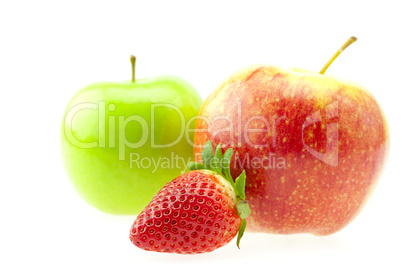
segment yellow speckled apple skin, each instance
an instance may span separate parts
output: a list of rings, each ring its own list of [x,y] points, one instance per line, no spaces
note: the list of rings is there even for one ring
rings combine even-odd
[[[234,75],[225,82],[210,95],[202,106],[200,113],[203,117],[197,121],[196,127],[200,130],[195,134],[194,151],[196,159],[200,160],[200,153],[206,141],[211,140],[214,148],[221,142],[224,151],[230,147],[234,148],[231,170],[233,178],[240,174],[242,168],[246,169],[246,197],[249,201],[252,212],[248,219],[247,230],[283,234],[308,232],[320,235],[326,235],[336,232],[344,227],[354,219],[366,202],[377,182],[387,157],[389,149],[389,131],[383,111],[372,95],[360,85],[334,77],[297,69],[287,69],[270,66],[253,66]],[[270,165],[255,165],[250,159],[265,159],[271,157]],[[320,120],[307,124],[313,115],[320,116]],[[222,114],[232,119],[232,124],[222,118]],[[332,132],[328,133],[331,125]]]

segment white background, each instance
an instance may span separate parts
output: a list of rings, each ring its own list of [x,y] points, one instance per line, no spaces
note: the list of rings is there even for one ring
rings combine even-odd
[[[97,1],[2,1],[0,5],[0,168],[0,204],[1,208],[0,233],[0,267],[32,266],[37,267],[137,267],[240,266],[289,267],[401,267],[402,231],[401,208],[402,202],[401,147],[401,51],[402,43],[400,26],[402,22],[398,1],[245,1],[241,3],[233,1],[201,1],[197,3],[188,1],[109,2]],[[104,214],[89,206],[77,196],[64,172],[59,155],[59,128],[65,106],[76,91],[89,84],[99,81],[121,81],[130,79],[129,54],[137,54],[137,77],[142,78],[168,74],[180,76],[190,82],[204,98],[220,83],[238,69],[257,63],[276,64],[287,67],[298,67],[317,71],[351,34],[360,39],[343,53],[328,70],[327,74],[348,78],[364,85],[374,94],[385,111],[391,129],[391,149],[389,159],[379,184],[368,204],[357,218],[342,231],[327,237],[319,237],[307,234],[293,235],[246,234],[242,241],[242,249],[238,251],[234,242],[209,254],[186,256],[145,252],[131,245],[128,238],[128,230],[135,217],[121,217]]]

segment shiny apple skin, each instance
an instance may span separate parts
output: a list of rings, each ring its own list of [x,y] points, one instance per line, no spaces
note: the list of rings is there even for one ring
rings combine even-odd
[[[246,197],[249,201],[252,212],[248,219],[248,231],[289,234],[294,233],[311,233],[319,235],[326,235],[339,231],[352,221],[361,210],[375,187],[387,158],[390,143],[388,126],[383,111],[373,96],[361,85],[335,77],[315,73],[298,69],[287,69],[271,66],[259,65],[242,70],[230,78],[214,91],[203,104],[200,114],[209,120],[199,119],[196,125],[198,130],[194,139],[194,150],[195,158],[200,161],[201,146],[210,138],[215,148],[220,142],[225,150],[230,147],[234,149],[234,164],[230,165],[234,178],[240,173],[242,166],[246,171]],[[267,158],[270,153],[282,164],[268,165],[253,166],[251,162],[244,164],[245,159]],[[311,149],[324,155],[327,150],[338,149],[337,153],[328,157],[326,163],[310,153]],[[306,121],[319,110],[322,120],[303,128]],[[338,114],[327,120],[325,108],[332,105],[336,105]],[[222,114],[233,119],[233,135],[221,129],[232,129],[227,120],[218,119]],[[327,129],[330,124],[337,127],[337,132],[332,132],[332,136],[328,134],[328,143],[335,147],[327,147]],[[243,131],[248,127],[267,131],[253,132]],[[254,119],[246,122],[254,116],[262,116],[266,121]],[[337,142],[331,142],[331,138],[337,138]],[[241,103],[241,118],[238,116]]]
[[[151,129],[151,104],[164,104],[173,105],[182,112],[185,123],[197,115],[202,104],[202,99],[194,88],[187,82],[175,76],[160,76],[152,79],[139,79],[134,82],[102,82],[91,85],[79,91],[71,100],[64,115],[61,130],[61,153],[65,169],[74,187],[82,198],[91,205],[102,211],[113,214],[124,214],[131,215],[140,213],[156,193],[168,182],[186,170],[186,164],[179,160],[177,165],[175,159],[192,160],[191,132],[188,140],[185,135],[175,144],[166,148],[154,148],[151,144],[151,131],[153,131],[155,144],[168,144],[176,139],[185,128],[181,123],[179,113],[172,109],[167,108],[155,109],[155,116],[154,129]],[[142,117],[147,126],[148,134],[146,139],[141,125],[135,121],[126,124],[125,129],[120,129],[120,120],[125,120],[131,116]],[[70,124],[66,118],[67,114],[72,108],[83,104],[98,105],[97,110],[87,109],[77,112]],[[119,146],[121,132],[126,140],[133,143],[139,142],[144,137],[145,143],[137,148],[130,148],[126,145],[124,151]],[[90,144],[94,142],[98,145],[93,148],[80,148],[80,144]],[[129,164],[132,153],[139,156],[137,162]],[[104,115],[99,119],[99,108],[104,102]],[[148,167],[148,161],[162,161],[167,164],[152,164]],[[75,138],[68,138],[65,133],[72,133]],[[79,147],[76,143],[75,139],[79,142]],[[124,155],[123,160],[118,157]]]

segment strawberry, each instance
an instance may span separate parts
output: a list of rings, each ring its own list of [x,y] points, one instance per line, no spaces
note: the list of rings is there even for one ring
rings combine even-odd
[[[191,162],[189,166],[190,171],[178,177],[164,186],[138,216],[131,227],[129,239],[134,245],[142,249],[150,251],[165,252],[188,254],[209,252],[223,246],[232,240],[238,232],[237,243],[238,248],[246,226],[246,217],[251,213],[245,197],[245,173],[243,172],[234,182],[230,174],[230,160],[234,150],[229,149],[222,155],[220,144],[216,149],[215,156],[213,153],[211,143],[207,142],[204,147],[202,154],[203,164]]]

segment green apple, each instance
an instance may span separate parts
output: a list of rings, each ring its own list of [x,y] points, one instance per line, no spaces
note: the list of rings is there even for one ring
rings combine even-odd
[[[71,100],[64,115],[61,131],[61,149],[63,162],[67,173],[78,193],[86,202],[105,212],[116,214],[138,214],[159,189],[186,169],[188,162],[192,160],[192,145],[193,133],[189,130],[194,128],[195,121],[202,104],[202,99],[191,85],[178,77],[170,76],[162,76],[151,79],[135,79],[135,57],[131,57],[133,74],[131,82],[104,82],[93,84],[79,91]]]

